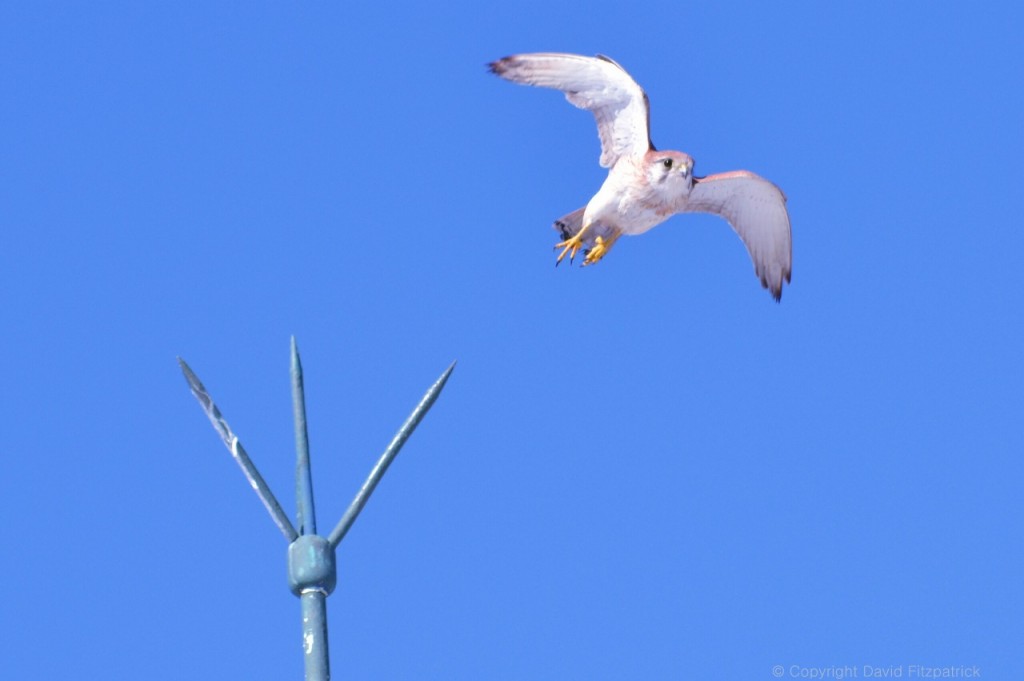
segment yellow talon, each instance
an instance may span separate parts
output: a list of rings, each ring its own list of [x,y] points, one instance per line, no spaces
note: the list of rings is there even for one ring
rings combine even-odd
[[[588,265],[595,264],[603,258],[621,235],[621,232],[613,231],[608,238],[599,235],[594,239],[594,244],[586,253],[582,265]],[[586,224],[573,236],[561,242],[554,247],[563,249],[556,260],[556,267],[568,253],[570,257],[570,263],[574,260],[575,256],[583,246],[583,236],[590,224]]]
[[[595,264],[603,258],[608,252],[619,236],[619,232],[614,234],[607,241],[601,236],[596,237],[594,245],[587,254],[582,264],[584,266]]]
[[[577,233],[577,235],[555,245],[555,248],[561,248],[563,249],[556,260],[556,266],[563,260],[567,253],[570,255],[570,264],[574,259],[576,254],[582,246],[582,240]]]
[[[556,266],[562,261],[567,253],[570,255],[570,264],[574,260],[575,256],[583,245],[582,237],[590,225],[586,223],[575,235],[557,244],[555,248],[561,248],[563,249],[556,260]]]

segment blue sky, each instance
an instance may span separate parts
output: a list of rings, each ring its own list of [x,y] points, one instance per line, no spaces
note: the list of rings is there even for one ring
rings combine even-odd
[[[339,586],[329,600],[332,670],[337,679],[744,679],[799,678],[807,669],[976,665],[989,680],[1022,675],[1022,306],[1020,300],[1023,12],[1009,3],[544,3],[124,4],[9,3],[0,9],[4,125],[0,134],[0,264],[7,388],[4,392],[1,663],[10,678],[301,678],[299,606],[286,587],[285,544],[188,392],[174,359],[181,354],[202,378],[282,503],[293,513],[293,439],[287,365],[291,333],[303,354],[319,524],[330,529],[407,413],[452,359],[459,363],[442,397],[397,460],[338,552]],[[514,86],[487,74],[484,63],[510,53],[546,50],[608,54],[624,65],[650,94],[654,143],[691,153],[701,174],[743,168],[770,178],[786,191],[794,231],[793,279],[778,306],[759,286],[743,246],[723,222],[709,216],[679,216],[642,237],[625,239],[596,268],[554,267],[552,220],[584,204],[603,180],[593,120],[553,92]]]

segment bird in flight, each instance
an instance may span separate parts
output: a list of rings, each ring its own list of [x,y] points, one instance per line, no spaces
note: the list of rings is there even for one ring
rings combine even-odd
[[[761,283],[778,302],[781,297],[783,283],[791,280],[791,231],[784,193],[774,184],[752,172],[741,170],[698,177],[693,174],[694,159],[679,151],[656,151],[649,134],[649,101],[644,91],[620,65],[606,56],[591,57],[560,53],[536,53],[509,56],[488,64],[491,72],[512,82],[561,90],[572,105],[590,111],[596,119],[601,146],[600,166],[610,169],[606,180],[587,205],[554,222],[562,238],[556,265],[568,254],[571,262],[580,249],[584,250],[583,266],[600,262],[621,235],[640,235],[677,213],[700,212],[723,216],[745,243]]]

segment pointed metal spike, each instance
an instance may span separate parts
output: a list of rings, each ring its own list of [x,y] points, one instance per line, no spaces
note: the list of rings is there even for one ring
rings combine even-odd
[[[297,520],[300,535],[316,534],[316,522],[310,459],[304,391],[304,381],[302,367],[295,337],[291,337],[291,375],[295,437],[297,458],[296,469],[296,486]]]
[[[347,533],[372,494],[375,488],[394,459],[419,423],[435,402],[455,367],[454,361],[442,374],[429,389],[416,407],[400,428],[372,470],[341,519],[328,538],[330,545],[335,548]]]
[[[200,404],[214,428],[218,433],[227,447],[231,449],[232,441],[235,437],[226,421],[213,401],[207,390],[198,377],[180,356],[177,360],[193,394]]]
[[[276,524],[290,543],[299,536],[287,516],[246,452],[199,379],[183,359],[179,357],[178,362],[193,394],[199,402],[214,428],[218,433],[245,476]]]

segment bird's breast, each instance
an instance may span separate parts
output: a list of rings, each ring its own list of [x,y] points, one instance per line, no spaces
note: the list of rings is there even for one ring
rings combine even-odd
[[[640,234],[663,222],[677,211],[673,202],[665,200],[659,187],[651,184],[635,164],[620,163],[612,170],[601,188],[588,205],[585,220],[590,217],[593,222],[609,226],[626,234]]]
[[[625,193],[620,204],[620,211],[623,221],[628,225],[623,231],[630,234],[639,234],[645,232],[663,222],[676,212],[675,207],[672,202],[666,201],[654,187],[647,183],[643,183],[633,187]]]

